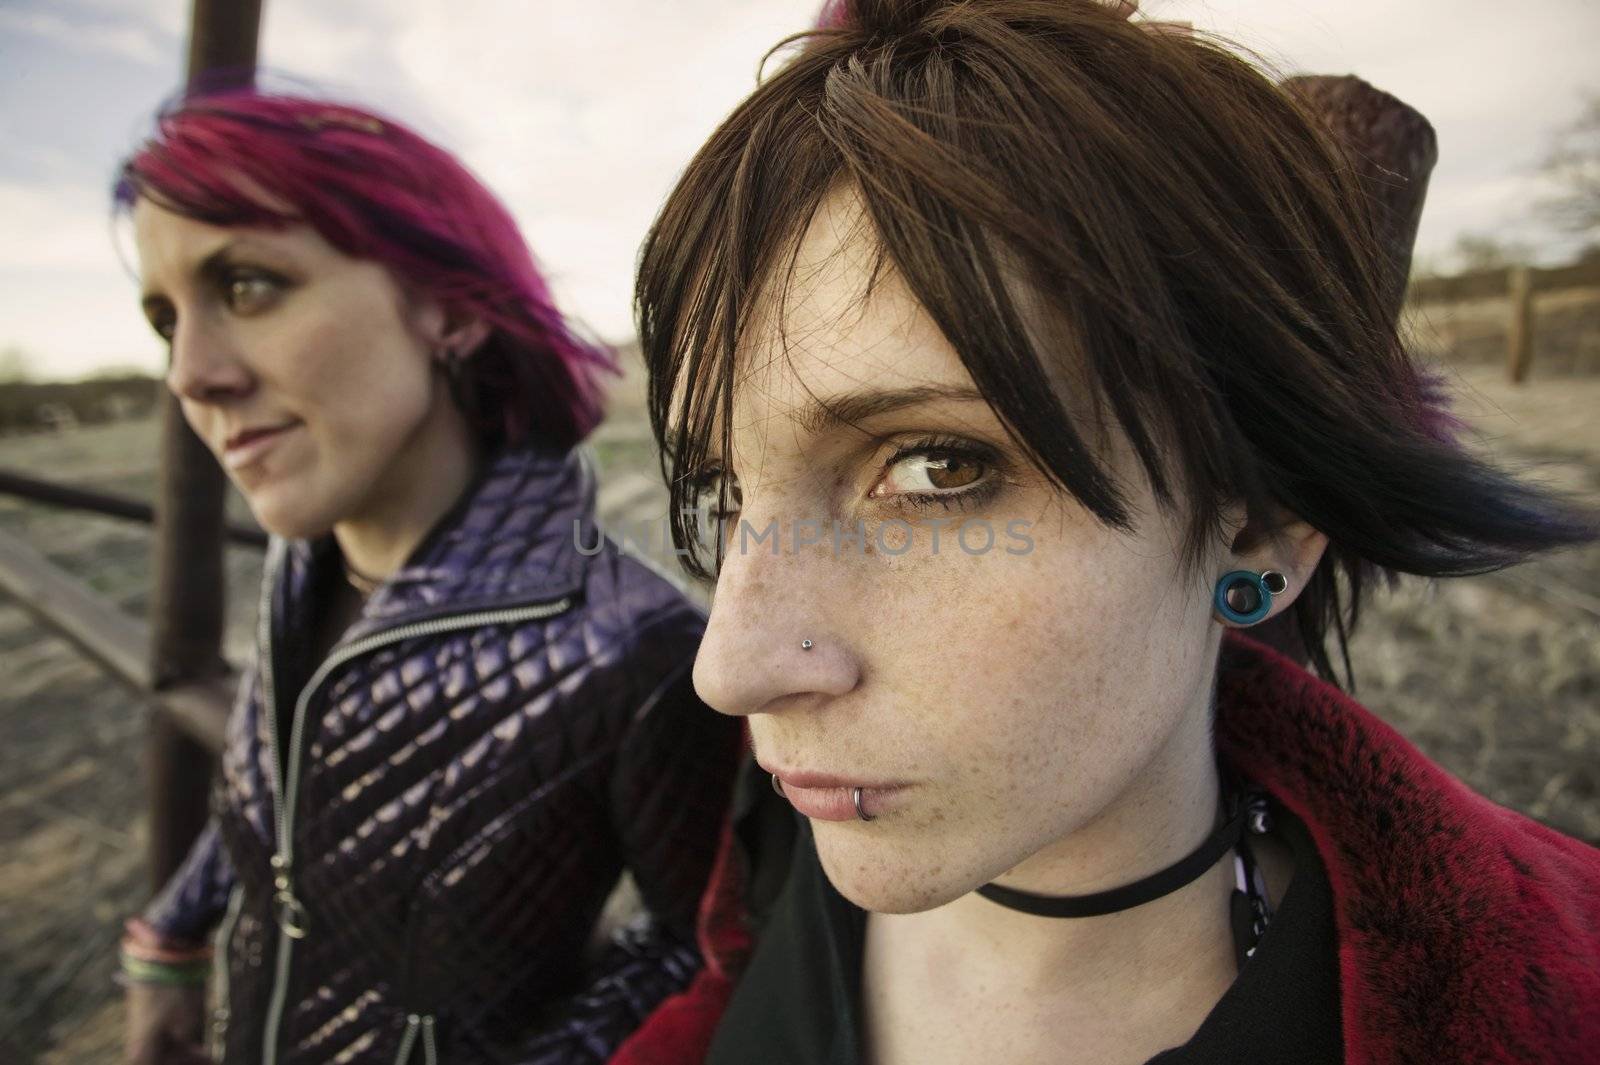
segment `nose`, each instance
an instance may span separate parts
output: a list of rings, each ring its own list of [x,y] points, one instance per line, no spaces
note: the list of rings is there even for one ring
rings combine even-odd
[[[694,665],[694,683],[699,696],[711,707],[732,716],[777,711],[780,704],[791,699],[840,696],[854,689],[860,680],[860,662],[836,624],[842,599],[833,594],[840,586],[840,573],[834,572],[838,561],[828,542],[795,546],[795,540],[803,538],[790,523],[777,523],[777,537],[758,544],[732,534],[717,580],[710,617]]]
[[[197,316],[185,316],[177,326],[172,337],[166,380],[167,387],[179,398],[193,402],[218,403],[247,395],[253,387],[254,380],[247,367],[234,350],[234,342],[228,332]]]

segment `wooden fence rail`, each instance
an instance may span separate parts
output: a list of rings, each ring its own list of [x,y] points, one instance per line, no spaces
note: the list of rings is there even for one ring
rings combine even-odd
[[[1446,277],[1414,278],[1407,291],[1407,306],[1448,305],[1503,297],[1508,300],[1507,339],[1507,371],[1511,382],[1520,384],[1525,381],[1531,369],[1534,340],[1534,301],[1539,294],[1578,289],[1600,289],[1600,256],[1591,256],[1574,263],[1553,267],[1535,267],[1519,265]]]
[[[8,495],[40,503],[151,525],[156,521],[154,507],[145,501],[110,493],[98,492],[55,483],[0,469],[0,495]],[[265,549],[268,541],[267,533],[258,527],[230,521],[223,530],[230,543]]]
[[[0,530],[0,593],[6,594],[43,625],[62,636],[111,675],[148,700],[169,725],[214,756],[222,749],[226,718],[238,679],[234,673],[219,675],[158,690],[149,661],[150,635],[146,624],[94,593],[78,578],[61,569],[26,542]]]

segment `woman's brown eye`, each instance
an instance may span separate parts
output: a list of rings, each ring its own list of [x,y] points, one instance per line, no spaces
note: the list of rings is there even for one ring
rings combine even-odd
[[[982,480],[987,470],[987,464],[979,460],[958,455],[933,452],[913,452],[893,463],[889,477],[874,494],[882,495],[927,493],[963,489]]]
[[[974,482],[981,476],[982,470],[981,464],[973,461],[957,457],[931,458],[926,461],[924,469],[930,482],[935,488],[946,489],[959,488]]]

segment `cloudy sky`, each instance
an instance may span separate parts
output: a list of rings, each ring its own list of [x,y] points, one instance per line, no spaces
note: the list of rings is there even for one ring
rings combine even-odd
[[[818,0],[540,0],[266,0],[261,63],[277,73],[397,115],[459,153],[511,205],[567,308],[607,338],[628,337],[630,274],[638,241],[678,170],[723,114],[754,84],[756,58],[777,38],[807,24]],[[76,376],[109,366],[160,367],[163,349],[145,326],[109,220],[106,189],[115,163],[140,137],[151,110],[179,85],[189,0],[0,0],[0,351],[21,347],[39,377]],[[1599,90],[1600,4],[1583,0],[1208,0],[1145,0],[1151,16],[1192,21],[1250,45],[1288,72],[1356,73],[1423,110],[1438,129],[1442,150],[1419,240],[1419,253],[1439,257],[1464,229],[1529,240],[1553,258],[1566,250],[1548,239],[1526,205],[1538,189],[1533,173],[1554,132],[1573,120],[1582,90]]]

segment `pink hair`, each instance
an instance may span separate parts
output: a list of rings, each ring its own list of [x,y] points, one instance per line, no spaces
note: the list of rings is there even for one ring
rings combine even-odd
[[[814,19],[814,29],[821,30],[831,30],[843,28],[850,18],[850,13],[847,0],[825,0]]]
[[[121,167],[113,198],[125,210],[142,196],[187,217],[213,225],[281,227],[304,222],[346,255],[381,262],[407,288],[437,300],[452,315],[480,318],[492,328],[490,338],[464,362],[458,397],[485,432],[515,443],[530,438],[563,448],[580,442],[602,416],[600,372],[620,372],[610,350],[579,337],[553,304],[548,286],[509,213],[496,197],[454,156],[394,121],[364,109],[317,99],[242,90],[182,99],[158,113],[155,132]]]

